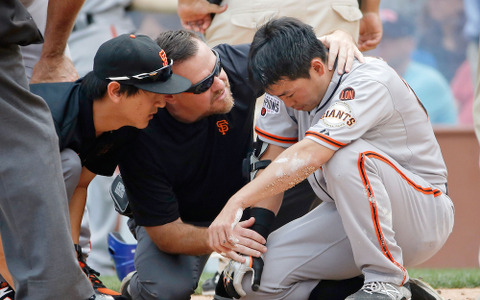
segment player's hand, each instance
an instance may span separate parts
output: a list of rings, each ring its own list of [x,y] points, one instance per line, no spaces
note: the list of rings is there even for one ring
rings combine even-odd
[[[77,80],[79,77],[77,72],[74,66],[72,60],[63,54],[57,57],[52,57],[46,58],[42,57],[36,64],[33,69],[32,77],[29,83],[61,82],[71,82]]]
[[[196,31],[204,34],[206,30],[210,25],[212,20],[211,14],[218,14],[223,12],[227,9],[227,5],[221,6],[211,3],[206,0],[178,0],[177,11],[179,17],[182,25],[186,29]]]
[[[257,291],[259,289],[264,262],[262,257],[255,257],[249,256],[245,258],[245,262],[241,263],[233,260],[231,260],[224,270],[223,283],[226,291],[230,297],[238,298],[242,297],[246,295],[245,291],[243,290],[242,283],[244,276],[247,272],[252,272],[252,280],[251,282],[253,291]]]
[[[355,42],[351,36],[347,33],[341,30],[337,30],[330,34],[320,37],[319,40],[329,49],[327,63],[329,71],[333,69],[336,59],[338,59],[337,66],[337,72],[340,74],[350,71],[354,61],[354,58],[357,58],[360,62],[364,62],[364,58],[363,55],[357,47]]]
[[[368,13],[364,13],[362,18],[360,22],[360,32],[358,44],[360,51],[365,51],[375,49],[379,43],[382,37],[383,33],[383,28],[381,19],[378,13],[370,12]]]
[[[231,198],[213,222],[208,229],[210,247],[215,251],[227,257],[243,263],[245,258],[237,253],[258,257],[268,249],[263,245],[267,242],[260,234],[248,228],[254,224],[254,218],[250,218],[249,220],[239,223],[244,210]]]

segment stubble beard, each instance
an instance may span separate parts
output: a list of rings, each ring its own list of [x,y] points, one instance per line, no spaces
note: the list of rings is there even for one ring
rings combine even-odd
[[[212,106],[211,110],[207,113],[207,115],[224,114],[229,113],[232,109],[234,105],[234,101],[232,93],[230,89],[230,85],[228,84],[224,90],[226,94],[224,100],[220,103],[215,101],[215,99],[223,92],[220,92],[212,97],[212,101],[211,102]],[[215,107],[215,104],[217,104],[217,107]],[[219,107],[218,104],[222,104]]]

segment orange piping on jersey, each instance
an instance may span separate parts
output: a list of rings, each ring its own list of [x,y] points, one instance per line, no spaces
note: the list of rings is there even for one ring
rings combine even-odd
[[[295,137],[290,138],[286,137],[282,137],[271,134],[259,129],[256,125],[255,127],[255,131],[257,134],[258,135],[270,140],[282,143],[293,144],[297,142],[299,138]]]
[[[311,131],[307,131],[305,136],[312,136],[316,138],[318,138],[331,145],[337,148],[340,148],[346,146],[347,144],[337,141],[325,135],[321,134],[317,132]]]
[[[401,285],[404,284],[407,276],[407,272],[405,268],[401,264],[397,262],[391,254],[389,250],[387,245],[386,240],[383,234],[378,217],[378,211],[373,191],[370,184],[364,168],[365,156],[370,156],[368,155],[369,151],[364,153],[360,153],[358,163],[359,172],[367,192],[369,202],[372,216],[373,225],[376,233],[380,248],[384,255],[395,265],[402,271],[403,277]]]
[[[253,258],[254,257],[250,256],[250,261],[249,268],[253,268]]]

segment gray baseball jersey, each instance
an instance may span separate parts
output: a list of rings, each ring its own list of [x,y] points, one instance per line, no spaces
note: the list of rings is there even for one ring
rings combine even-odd
[[[364,273],[366,282],[381,281],[403,284],[409,280],[405,265],[411,266],[421,263],[435,254],[445,242],[453,227],[453,205],[446,193],[446,167],[425,110],[410,87],[383,60],[367,57],[364,64],[356,62],[350,72],[341,76],[335,73],[324,97],[317,107],[311,111],[299,111],[286,107],[281,100],[271,95],[266,96],[256,127],[259,138],[271,144],[287,147],[305,138],[313,140],[323,146],[336,151],[330,160],[307,178],[317,194],[325,202],[305,216],[290,223],[272,233],[268,239],[261,287],[259,292],[249,292],[247,297],[266,299],[306,299],[319,279],[345,279]],[[248,290],[249,278],[244,280],[244,288]]]

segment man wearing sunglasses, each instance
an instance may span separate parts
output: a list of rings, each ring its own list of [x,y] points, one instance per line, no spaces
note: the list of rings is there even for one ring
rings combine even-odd
[[[122,282],[122,294],[135,299],[189,299],[196,288],[205,263],[212,252],[208,239],[207,227],[220,211],[228,198],[249,181],[242,173],[242,163],[252,148],[254,107],[258,94],[250,87],[247,76],[247,60],[249,45],[221,45],[211,49],[193,33],[185,30],[163,32],[156,40],[158,44],[175,62],[172,68],[174,73],[190,80],[194,84],[181,94],[162,95],[167,105],[156,114],[147,128],[143,130],[120,162],[120,169],[136,224],[135,231],[138,242],[135,257],[136,272],[130,273]],[[243,254],[257,256],[266,251],[264,237],[250,228],[255,220],[251,218],[242,222],[235,229],[237,238],[235,250]],[[343,45],[338,65],[345,66],[345,59],[352,61],[355,48],[351,37],[341,31],[324,39],[327,43],[332,40],[332,49]],[[286,213],[290,220],[307,211],[311,203],[312,197],[309,201]],[[232,251],[227,256],[242,259],[236,252]],[[332,60],[335,61],[336,51],[332,51]],[[261,216],[271,220],[269,214]]]
[[[126,145],[132,142],[139,129],[145,128],[159,109],[165,107],[167,99],[160,94],[173,94],[183,92],[191,86],[190,81],[172,73],[173,62],[155,42],[147,36],[122,35],[104,43],[97,52],[94,61],[93,71],[75,82],[50,83],[34,84],[30,85],[31,91],[45,99],[50,108],[58,136],[65,184],[68,196],[72,239],[76,248],[80,265],[90,280],[99,299],[125,299],[119,293],[106,288],[98,278],[99,273],[89,267],[85,261],[79,244],[80,225],[84,210],[88,184],[97,175],[112,176],[114,171]],[[3,275],[6,270],[0,270]]]

